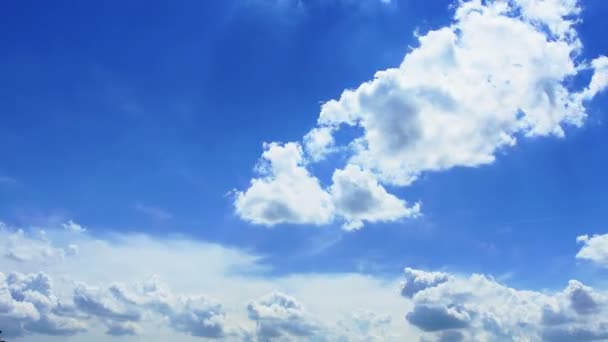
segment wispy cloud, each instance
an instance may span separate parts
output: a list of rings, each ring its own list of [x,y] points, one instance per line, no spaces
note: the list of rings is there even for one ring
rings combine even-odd
[[[17,184],[17,180],[13,178],[8,176],[0,175],[0,185],[12,185]]]
[[[164,221],[169,220],[173,218],[173,214],[166,210],[158,207],[146,205],[141,203],[136,203],[134,207],[137,211],[148,216],[153,219],[159,221]]]

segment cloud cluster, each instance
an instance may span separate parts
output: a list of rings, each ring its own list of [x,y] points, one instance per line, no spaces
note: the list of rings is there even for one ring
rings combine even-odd
[[[328,341],[465,341],[470,340],[489,341],[502,340],[525,341],[581,341],[606,339],[608,333],[608,294],[572,279],[562,291],[545,292],[514,289],[498,282],[490,276],[475,274],[470,276],[408,268],[399,290],[399,278],[393,281],[355,274],[299,274],[267,278],[252,271],[258,269],[258,257],[208,244],[171,238],[161,241],[138,235],[118,235],[104,239],[93,238],[87,232],[65,235],[65,229],[47,230],[44,241],[49,248],[77,243],[82,247],[78,258],[57,259],[50,263],[35,258],[19,261],[9,258],[0,258],[0,327],[11,340],[57,337],[71,340],[104,341],[118,335],[126,341],[163,335],[170,340],[196,341],[202,339],[215,340],[288,341],[293,340]],[[12,232],[5,226],[0,232],[0,240],[17,233],[23,248],[37,250],[40,239],[36,233],[16,229]],[[597,255],[603,235],[578,237],[584,245],[579,255]],[[5,273],[9,269],[25,270]],[[144,277],[154,272],[159,276]]]
[[[349,230],[363,227],[363,221],[372,222],[393,221],[406,217],[418,216],[420,209],[419,202],[409,208],[406,202],[390,194],[381,186],[371,173],[351,164],[343,170],[337,170],[333,175],[333,185],[325,190],[318,180],[307,171],[301,146],[296,143],[278,144],[278,143],[265,144],[265,150],[256,169],[262,177],[253,179],[249,188],[244,192],[236,192],[235,209],[240,217],[255,224],[271,226],[281,223],[326,225],[337,216],[344,220],[344,228]]]
[[[56,335],[67,336],[86,331],[99,322],[106,326],[105,334],[113,336],[137,335],[142,331],[140,324],[147,320],[154,319],[167,322],[175,331],[197,337],[203,337],[211,339],[242,338],[245,333],[229,321],[222,306],[202,296],[191,296],[175,295],[156,278],[133,286],[117,283],[105,287],[93,286],[82,283],[75,284],[72,296],[68,297],[68,303],[59,300],[52,290],[51,278],[44,273],[30,274],[12,273],[6,276],[0,272],[0,323],[7,337],[18,337],[34,333],[46,335]]]
[[[73,298],[76,308],[88,315],[101,321],[107,326],[106,335],[136,335],[141,329],[138,324],[147,319],[160,318],[168,323],[171,328],[178,332],[193,336],[214,339],[238,338],[242,337],[242,331],[230,322],[222,305],[204,296],[198,295],[188,296],[175,294],[155,276],[144,282],[130,287],[125,284],[117,283],[104,287],[89,286],[81,283],[76,285]]]
[[[387,315],[380,315],[370,311],[356,312],[337,324],[320,321],[307,312],[295,298],[275,290],[250,302],[246,307],[247,317],[256,325],[253,329],[240,326],[227,313],[222,305],[204,296],[175,294],[155,276],[144,282],[132,284],[115,283],[105,286],[90,285],[80,282],[73,284],[72,294],[63,303],[53,294],[50,276],[42,273],[34,274],[11,273],[7,278],[0,272],[0,325],[4,330],[5,336],[13,338],[36,334],[66,337],[80,333],[84,336],[99,324],[105,327],[104,334],[110,337],[121,337],[138,336],[145,333],[143,326],[151,324],[162,325],[173,330],[177,333],[210,340],[269,341],[289,341],[303,339],[314,341],[336,340],[343,341],[375,341],[398,340],[398,335],[390,339],[391,317]]]
[[[35,333],[49,335],[72,335],[86,330],[86,324],[77,316],[72,315],[69,309],[54,294],[50,277],[43,273],[29,274],[11,273],[7,276],[0,271],[0,324],[6,337],[18,337],[30,333]]]
[[[440,281],[428,281],[438,278],[438,273],[419,270],[406,269],[405,289],[411,283],[425,285],[417,287],[417,292],[407,292],[407,297],[411,297],[414,304],[413,309],[406,314],[406,321],[427,334],[423,338],[428,341],[493,341],[497,340],[522,341],[588,341],[605,339],[608,335],[608,303],[606,293],[596,291],[572,279],[564,290],[556,293],[544,293],[535,291],[517,290],[501,284],[492,278],[477,274],[467,277],[448,275]]]
[[[366,222],[392,221],[419,215],[419,204],[408,208],[403,201],[386,191],[382,185],[408,186],[425,172],[446,170],[455,167],[473,167],[493,163],[498,151],[516,144],[518,138],[545,136],[564,137],[566,125],[581,126],[586,116],[584,104],[608,86],[608,57],[601,56],[589,62],[578,61],[582,46],[575,30],[581,10],[576,0],[531,1],[527,0],[489,1],[472,0],[459,2],[451,24],[418,36],[419,45],[407,54],[399,67],[378,71],[373,79],[354,89],[345,90],[339,98],[322,104],[318,125],[303,138],[304,148],[298,143],[267,144],[261,160],[271,166],[263,170],[260,178],[253,179],[248,190],[237,193],[235,204],[237,215],[253,223],[271,226],[279,223],[308,224],[325,224],[337,219],[342,220],[346,229],[360,228]],[[331,185],[324,188],[307,167],[338,151],[348,153],[346,166],[335,169]],[[361,135],[337,147],[335,133],[348,126],[359,128]],[[594,71],[589,85],[573,90],[570,80],[584,70]]]
[[[247,307],[248,314],[249,318],[256,322],[256,333],[259,341],[276,340],[286,340],[305,339],[316,334],[319,328],[305,312],[301,304],[295,299],[285,294],[278,292],[272,292],[255,301],[250,302]]]
[[[264,340],[272,336],[272,340],[292,340],[304,336],[312,340],[326,341],[328,336],[335,336],[337,341],[360,341],[361,331],[378,341],[397,340],[407,335],[406,327],[391,320],[402,309],[389,289],[394,287],[383,280],[359,275],[296,275],[267,278],[256,272],[263,269],[254,255],[216,245],[173,237],[158,239],[137,234],[94,237],[87,232],[73,232],[60,225],[46,228],[45,235],[37,229],[20,229],[3,225],[0,231],[0,241],[8,241],[17,236],[21,250],[35,256],[42,245],[55,251],[78,245],[80,251],[78,257],[66,256],[50,260],[37,257],[18,260],[8,257],[0,259],[0,328],[10,340],[45,341],[53,338],[74,341],[104,341],[115,336],[127,341],[149,338],[186,341],[207,340]],[[358,314],[357,299],[375,303],[378,314],[369,309],[366,314]],[[304,297],[310,311],[305,310],[297,297]],[[339,322],[344,316],[358,318]],[[396,338],[386,339],[388,330]]]

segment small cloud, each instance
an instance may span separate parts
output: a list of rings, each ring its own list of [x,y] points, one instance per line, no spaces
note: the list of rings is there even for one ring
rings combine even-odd
[[[63,223],[62,226],[65,230],[75,233],[83,233],[87,231],[86,228],[71,220],[70,219],[67,223]]]
[[[577,237],[576,241],[583,245],[583,246],[576,255],[576,259],[582,259],[587,260],[599,266],[608,268],[608,234],[601,235],[597,234],[592,236],[586,235],[582,235]]]

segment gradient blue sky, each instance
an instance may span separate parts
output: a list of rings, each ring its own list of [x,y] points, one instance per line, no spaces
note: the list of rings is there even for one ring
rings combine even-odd
[[[599,267],[582,267],[575,257],[581,246],[575,242],[576,236],[605,233],[608,223],[608,131],[607,120],[608,97],[604,91],[585,104],[588,116],[581,127],[565,126],[565,137],[548,136],[518,139],[516,146],[498,150],[494,163],[425,173],[407,188],[385,184],[386,190],[409,202],[422,201],[422,217],[366,224],[361,230],[343,231],[340,221],[321,226],[285,223],[269,227],[252,224],[235,214],[233,190],[245,191],[255,175],[254,166],[263,150],[262,143],[297,141],[316,125],[321,102],[339,98],[342,91],[372,79],[376,71],[399,66],[405,54],[418,44],[415,34],[451,24],[454,1],[321,1],[230,0],[226,1],[58,1],[43,4],[29,0],[6,3],[0,15],[0,220],[12,227],[51,229],[71,219],[86,227],[95,239],[115,234],[141,233],[159,240],[181,236],[187,240],[216,244],[258,255],[266,277],[285,277],[289,275],[359,273],[382,279],[401,276],[403,267],[492,275],[512,287],[559,290],[573,277],[596,287],[606,286],[606,271]],[[575,27],[583,47],[576,61],[589,61],[608,52],[605,36],[608,1],[582,1],[581,22]],[[324,186],[330,185],[333,169],[344,166],[343,156],[309,166]],[[567,82],[574,90],[585,87],[592,75],[588,69]]]

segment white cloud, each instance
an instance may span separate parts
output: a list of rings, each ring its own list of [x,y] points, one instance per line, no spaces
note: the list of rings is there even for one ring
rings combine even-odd
[[[67,222],[62,224],[62,227],[66,230],[73,233],[82,233],[86,232],[86,228],[85,228],[80,225],[76,223],[71,220],[70,220]]]
[[[404,271],[405,273],[405,279],[401,287],[401,294],[405,297],[412,298],[417,293],[427,288],[436,286],[451,279],[448,274],[441,272],[428,272],[407,267]]]
[[[608,57],[604,56],[600,56],[591,62],[591,67],[593,70],[593,74],[589,85],[582,94],[582,98],[587,99],[591,99],[598,93],[604,90],[608,85]]]
[[[576,241],[583,244],[583,246],[577,254],[575,258],[588,260],[598,264],[599,265],[604,267],[608,267],[608,234],[601,235],[595,235],[591,236],[585,235],[579,236]]]
[[[376,72],[373,80],[364,83],[354,89],[346,89],[338,100],[331,100],[322,105],[318,123],[303,139],[309,160],[297,159],[300,164],[322,160],[331,152],[349,151],[347,164],[354,165],[369,173],[382,184],[406,186],[415,181],[422,173],[445,170],[455,167],[473,167],[493,163],[498,151],[515,145],[519,137],[557,136],[563,138],[565,125],[580,126],[586,117],[584,102],[591,99],[608,85],[608,57],[602,56],[593,60],[590,66],[575,61],[583,48],[574,28],[582,10],[576,0],[545,0],[483,1],[459,1],[451,24],[418,36],[419,45],[406,54],[400,66]],[[330,222],[327,206],[308,207],[302,213],[297,206],[289,206],[288,215],[273,216],[272,224],[281,222],[322,224]],[[588,87],[578,90],[569,88],[568,80],[586,68],[592,68],[594,73]],[[343,145],[337,145],[333,135],[347,125],[361,129],[362,135]],[[257,191],[250,204],[283,203],[284,192]],[[304,176],[289,178],[297,193],[304,192],[294,183],[315,181],[315,192],[322,193],[314,176],[304,171]],[[263,215],[250,215],[237,211],[240,216],[254,223],[269,224]],[[391,211],[384,217],[378,213],[372,221],[393,221],[395,212]],[[344,217],[356,227],[362,226],[362,219]],[[258,186],[255,179],[249,191]],[[320,210],[316,216],[310,209]],[[268,184],[265,190],[273,189]],[[363,211],[372,212],[371,207]]]
[[[516,0],[521,7],[522,11],[521,15],[527,20],[538,25],[544,25],[549,29],[551,33],[559,37],[564,38],[575,36],[576,34],[572,27],[578,20],[576,15],[580,14],[581,10],[576,0],[545,0],[541,1],[533,0]]]
[[[279,292],[273,292],[264,296],[257,300],[250,302],[247,307],[249,318],[256,322],[256,330],[258,341],[277,340],[283,340],[306,339],[316,334],[319,328],[305,312],[301,304],[292,297]]]
[[[605,293],[598,292],[572,279],[562,292],[548,293],[513,289],[499,283],[491,277],[475,274],[468,277],[418,270],[406,269],[406,278],[426,279],[416,292],[403,294],[413,299],[414,307],[406,316],[407,322],[426,332],[425,339],[438,341],[457,340],[493,341],[498,340],[521,341],[585,341],[605,338],[608,326],[608,304]]]
[[[410,184],[421,172],[443,170],[458,166],[476,166],[493,162],[497,149],[515,144],[517,133],[533,136],[554,135],[563,136],[563,124],[580,125],[585,116],[581,101],[562,84],[564,80],[577,72],[572,56],[579,50],[580,44],[574,36],[551,39],[537,26],[523,18],[508,15],[518,7],[509,6],[507,2],[497,2],[486,5],[473,1],[464,3],[456,10],[455,23],[419,37],[419,46],[408,53],[399,67],[378,72],[373,80],[363,84],[356,89],[345,91],[339,100],[333,100],[323,105],[319,120],[320,126],[357,125],[365,130],[351,161],[376,172],[382,181],[400,185]],[[564,7],[559,4],[563,15],[575,14],[577,7]],[[534,15],[534,22],[545,20]],[[550,16],[551,23],[560,16]]]
[[[363,302],[370,313],[368,335],[393,337],[377,341],[397,341],[405,339],[416,339],[419,334],[408,329],[401,319],[388,319],[402,316],[404,305],[398,295],[398,282],[355,274],[295,274],[277,277],[263,277],[264,267],[259,256],[209,243],[192,241],[179,237],[154,238],[138,234],[113,234],[103,237],[93,237],[87,233],[73,234],[64,230],[50,228],[46,234],[48,247],[57,248],[76,244],[80,247],[78,257],[66,257],[49,262],[36,258],[19,261],[7,258],[0,259],[0,269],[4,272],[19,271],[18,281],[10,282],[16,291],[8,292],[8,281],[0,281],[0,327],[6,336],[22,335],[26,341],[54,341],[53,333],[61,341],[106,341],[109,335],[128,341],[143,339],[194,341],[203,338],[221,340],[255,340],[256,336],[275,331],[289,338],[300,329],[315,327],[313,337],[321,341],[330,334],[340,341],[358,341],[353,325],[347,329],[343,319],[357,313]],[[36,231],[23,230],[20,234],[20,242],[24,249],[37,247]],[[0,233],[0,242],[15,233],[16,229],[5,227]],[[266,301],[268,293],[282,293],[283,301]],[[300,307],[285,316],[279,316],[280,308]],[[247,303],[256,303],[257,316],[252,316]],[[29,293],[31,287],[36,294],[21,298],[16,293]],[[361,315],[358,324],[365,325],[365,316]],[[264,325],[265,329],[258,332],[255,324]],[[272,314],[262,309],[272,310],[278,308]],[[373,311],[380,318],[373,320]]]
[[[526,341],[581,341],[604,338],[608,333],[608,294],[571,279],[564,290],[555,292],[518,290],[499,283],[491,277],[477,274],[466,276],[444,272],[432,272],[410,268],[405,268],[405,281],[399,287],[399,279],[384,279],[358,274],[294,274],[287,276],[263,276],[260,257],[241,251],[203,242],[189,241],[179,237],[154,238],[136,234],[118,234],[96,239],[87,233],[72,234],[63,230],[49,229],[46,234],[48,247],[58,248],[76,243],[81,247],[78,258],[67,257],[48,262],[35,258],[22,261],[6,258],[0,260],[0,326],[8,337],[22,336],[27,341],[53,341],[53,335],[63,341],[105,341],[108,335],[119,336],[126,341],[153,338],[167,340],[194,341],[202,338],[221,340],[254,340],[273,336],[273,340],[292,340],[302,338],[313,341],[414,341],[503,340]],[[31,238],[32,232],[5,227],[0,232],[0,242],[12,234],[20,234],[21,244],[37,249],[38,238]],[[578,239],[588,243],[592,237]]]
[[[325,158],[326,154],[332,152],[331,149],[335,142],[332,133],[332,127],[318,127],[320,128],[315,128],[305,135],[303,139],[305,149],[307,153],[311,160],[315,161],[319,161]]]
[[[0,223],[0,232],[4,237],[0,242],[1,249],[3,252],[3,257],[18,262],[36,261],[48,263],[52,263],[65,258],[67,252],[63,248],[54,246],[46,239],[45,234],[40,234],[38,238],[26,237],[24,231],[20,229],[11,231],[5,226]],[[73,250],[68,247],[68,254],[72,254]]]
[[[300,145],[296,143],[289,143],[282,145],[274,143],[264,145],[265,150],[257,168],[262,177],[253,179],[248,190],[244,192],[236,192],[235,206],[237,214],[244,219],[256,224],[271,226],[280,223],[302,223],[323,224],[331,221],[333,210],[330,196],[324,191],[315,177],[311,176],[305,166]]]
[[[22,274],[17,272],[11,273],[7,276],[0,272],[0,325],[7,337],[18,337],[30,333],[37,333],[47,335],[59,335],[66,336],[75,334],[86,330],[84,322],[77,318],[67,315],[61,310],[62,304],[53,292],[51,281],[49,276],[43,273]]]
[[[281,144],[273,143],[267,145],[257,168],[262,177],[251,180],[251,187],[246,192],[236,192],[235,206],[237,214],[250,222],[270,226],[280,223],[309,224],[326,224],[338,217],[345,222],[343,227],[348,230],[358,229],[363,226],[363,221],[373,222],[392,221],[407,217],[416,217],[420,212],[420,203],[408,208],[406,202],[390,194],[377,181],[371,172],[362,170],[356,165],[347,165],[345,169],[335,171],[332,178],[334,184],[327,189],[322,188],[318,180],[308,172],[300,145],[293,143]]]
[[[335,171],[332,178],[333,185],[329,188],[335,208],[337,214],[344,218],[345,221],[344,228],[349,230],[363,227],[363,221],[372,222],[380,222],[393,221],[407,217],[414,217],[420,214],[420,204],[416,203],[412,207],[408,207],[406,202],[389,193],[380,185],[372,174],[368,171],[361,170],[358,166],[348,164],[345,169]]]
[[[197,297],[183,298],[178,302],[177,307],[171,310],[169,316],[171,326],[178,331],[183,332],[197,337],[216,338],[227,338],[230,336],[238,336],[238,334],[229,332],[228,320],[223,308],[220,304],[214,303],[206,298],[198,295]]]

